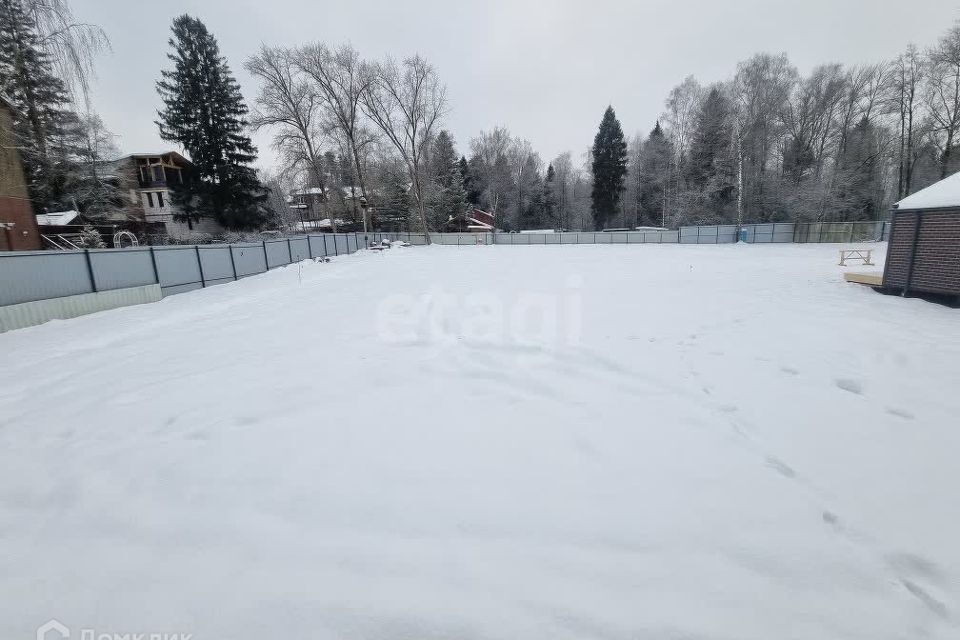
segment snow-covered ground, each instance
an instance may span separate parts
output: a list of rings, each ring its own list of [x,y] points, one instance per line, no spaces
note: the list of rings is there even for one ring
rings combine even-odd
[[[960,312],[913,299],[886,297],[842,279],[835,246],[588,246],[408,248],[301,265],[146,305],[0,334],[0,638],[33,639],[36,627],[52,617],[80,633],[192,633],[194,640],[249,639],[613,638],[618,639],[956,639],[960,625]]]

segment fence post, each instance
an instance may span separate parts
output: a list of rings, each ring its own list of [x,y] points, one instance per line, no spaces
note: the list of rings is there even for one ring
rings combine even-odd
[[[849,227],[848,241],[846,242],[852,242],[853,238],[854,224],[855,223],[851,222]]]
[[[95,274],[92,265],[89,248],[84,250],[85,256],[86,264],[91,287],[93,292],[98,292]]]
[[[287,238],[288,252],[288,264],[292,264],[293,260],[292,257],[292,253],[291,242],[290,238]]]
[[[323,234],[324,250],[324,257],[328,256],[327,242],[326,238],[326,234]]]
[[[156,282],[159,286],[160,280],[157,262],[154,248],[155,247],[151,246],[149,247],[153,269],[155,276]]]
[[[236,267],[234,253],[234,249],[232,244],[229,244],[228,247],[230,253],[231,263],[233,273],[234,281],[238,280],[237,270]]]
[[[312,260],[314,257],[312,247],[312,236],[308,234],[307,236],[308,244],[308,250],[309,256]]]
[[[205,288],[205,276],[202,261],[200,256],[199,245],[194,245],[197,262],[200,273],[202,287]]]
[[[269,261],[266,247],[266,243],[263,239],[262,244],[263,251],[265,262],[265,272],[270,270],[269,269]]]

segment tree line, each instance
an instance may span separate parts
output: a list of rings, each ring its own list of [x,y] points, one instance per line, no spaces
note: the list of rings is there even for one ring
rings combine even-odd
[[[952,26],[929,48],[910,47],[894,60],[847,67],[834,63],[819,65],[803,76],[784,54],[761,53],[739,63],[729,79],[707,85],[689,76],[668,93],[661,118],[628,140],[612,106],[604,110],[593,144],[582,153],[564,152],[545,163],[531,143],[500,125],[476,134],[461,151],[443,121],[449,110],[446,88],[434,66],[418,55],[369,61],[350,45],[264,46],[242,63],[258,84],[250,110],[216,40],[201,21],[184,14],[173,21],[167,68],[159,64],[157,125],[162,138],[185,149],[194,166],[192,178],[172,193],[183,220],[214,219],[232,230],[297,226],[297,213],[288,206],[287,195],[298,190],[320,194],[325,217],[357,229],[383,228],[387,223],[418,232],[456,228],[474,206],[494,215],[498,229],[593,229],[769,221],[865,220],[883,217],[894,201],[960,169],[960,24]],[[77,209],[91,217],[108,214],[123,195],[104,169],[117,151],[111,134],[90,107],[87,93],[95,56],[110,46],[101,29],[75,20],[65,0],[0,0],[0,88],[15,106],[15,130],[24,160],[31,196],[38,210]],[[252,168],[258,154],[249,137],[256,130],[268,131],[279,160],[275,171],[260,174]]]

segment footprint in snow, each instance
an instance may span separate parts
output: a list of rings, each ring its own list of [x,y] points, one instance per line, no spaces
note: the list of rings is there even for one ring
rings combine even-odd
[[[783,476],[791,479],[796,477],[796,473],[794,469],[782,461],[769,455],[766,459],[767,464],[778,473]]]
[[[858,395],[862,395],[863,390],[862,384],[857,380],[845,378],[840,378],[835,380],[835,385],[842,390]]]
[[[915,417],[913,413],[906,410],[894,407],[886,407],[885,411],[889,414],[906,420],[913,420]]]
[[[823,521],[837,531],[841,530],[841,525],[839,519],[837,515],[829,511],[822,511],[822,517]]]
[[[792,367],[786,366],[781,366],[780,371],[786,374],[794,376],[798,375],[800,373],[799,370]]]

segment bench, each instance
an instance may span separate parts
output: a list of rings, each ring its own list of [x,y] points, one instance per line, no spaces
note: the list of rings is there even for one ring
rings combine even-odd
[[[846,261],[857,259],[862,260],[862,264],[871,266],[875,263],[872,262],[872,249],[842,249],[839,251],[840,257],[839,266],[846,266]]]

